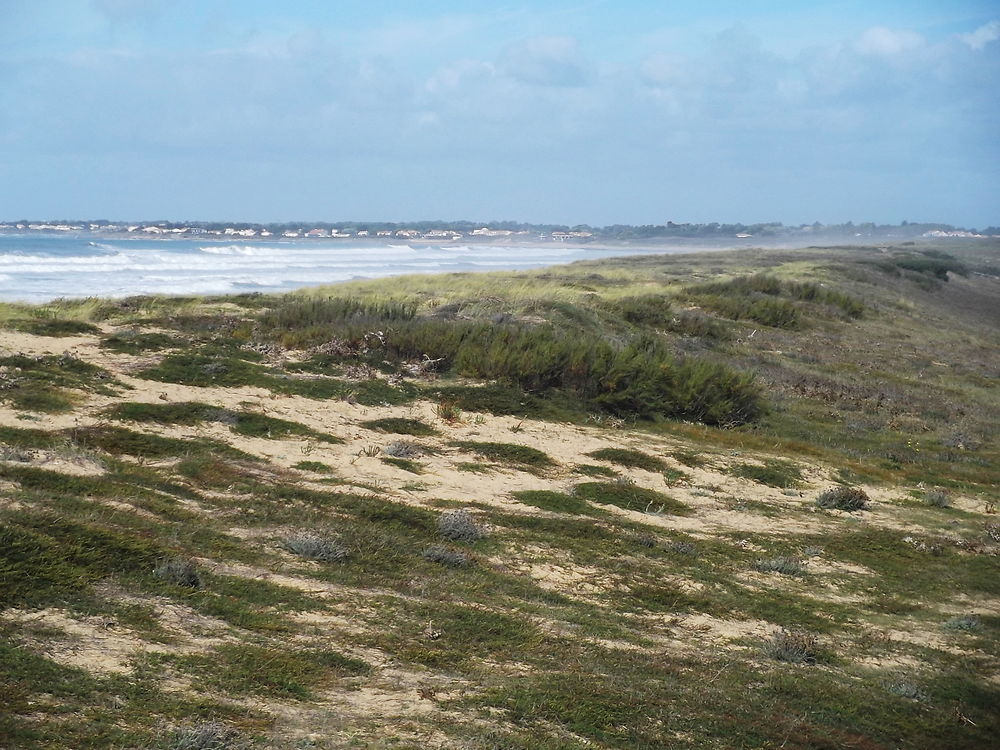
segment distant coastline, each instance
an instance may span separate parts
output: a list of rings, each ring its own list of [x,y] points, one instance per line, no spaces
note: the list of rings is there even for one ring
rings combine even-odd
[[[313,241],[385,244],[395,242],[446,246],[452,244],[525,245],[552,244],[574,246],[602,245],[606,247],[658,247],[689,244],[700,249],[707,243],[715,247],[722,243],[733,247],[798,245],[831,242],[841,243],[914,240],[921,238],[980,238],[1000,236],[1000,227],[992,226],[978,230],[937,223],[902,223],[898,225],[880,225],[869,222],[826,225],[818,223],[789,226],[776,222],[751,224],[683,223],[668,222],[661,225],[613,225],[607,226],[536,224],[509,222],[478,223],[465,221],[451,222],[426,221],[405,223],[379,222],[310,222],[260,223],[234,222],[109,221],[102,220],[24,220],[0,222],[0,235],[48,235],[116,239],[202,239],[210,241]]]

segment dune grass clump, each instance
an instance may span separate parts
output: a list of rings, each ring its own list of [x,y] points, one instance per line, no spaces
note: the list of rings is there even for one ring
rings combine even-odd
[[[423,455],[423,449],[415,443],[401,440],[397,440],[389,443],[381,448],[381,453],[386,456],[403,459],[413,459],[418,458]]]
[[[15,513],[6,515],[0,529],[0,607],[23,604],[37,605],[87,591],[92,583],[112,575],[150,575],[156,565],[163,561],[166,551],[157,543],[128,532],[104,528],[88,523],[78,522],[46,514]]]
[[[918,684],[910,679],[906,678],[899,678],[885,683],[885,688],[889,693],[898,697],[917,702],[927,702],[929,697],[925,690]]]
[[[21,332],[36,335],[52,337],[63,337],[101,333],[99,328],[89,323],[81,321],[51,318],[33,318],[9,321],[5,327]]]
[[[548,490],[524,490],[511,493],[514,498],[521,503],[549,511],[577,514],[587,513],[591,511],[591,506],[587,501],[579,497],[565,493]]]
[[[943,627],[949,630],[962,631],[973,631],[978,630],[981,626],[981,620],[979,616],[975,614],[963,614],[951,618],[944,623]]]
[[[333,473],[333,469],[327,464],[317,461],[309,460],[305,460],[295,463],[292,468],[304,471],[309,471],[322,474],[329,474]]]
[[[338,541],[312,533],[303,532],[288,536],[282,542],[282,546],[290,552],[304,558],[321,562],[339,562],[349,557],[349,550]]]
[[[462,552],[449,549],[441,545],[434,545],[422,551],[422,557],[426,560],[440,564],[449,567],[464,567],[470,564],[470,557]]]
[[[0,358],[0,400],[19,410],[48,413],[63,413],[71,410],[80,399],[80,395],[73,391],[88,391],[106,395],[115,395],[114,385],[119,385],[107,370],[67,354],[31,356],[18,354]]]
[[[361,422],[360,426],[375,431],[419,437],[429,437],[437,434],[437,430],[420,420],[415,419],[390,417]]]
[[[610,462],[629,468],[637,468],[652,472],[661,471],[667,468],[666,462],[659,458],[637,450],[621,448],[609,448],[601,449],[585,454],[589,457]]]
[[[950,495],[947,491],[940,489],[931,489],[923,493],[923,502],[929,506],[940,508],[947,508],[951,507],[951,499]]]
[[[552,467],[556,464],[548,455],[537,449],[517,444],[494,442],[464,441],[455,441],[450,444],[454,447],[468,451],[495,463],[511,466],[525,470],[538,472]]]
[[[424,470],[423,465],[413,459],[400,458],[389,456],[383,456],[379,459],[384,463],[395,466],[400,469],[415,474],[422,474]]]
[[[237,730],[217,721],[207,721],[192,726],[177,729],[166,746],[167,750],[236,750],[245,747]]]
[[[826,509],[835,509],[850,512],[865,510],[869,508],[869,497],[862,489],[848,486],[839,486],[824,491],[818,497],[816,503],[818,507]]]
[[[799,558],[783,556],[774,558],[758,560],[755,564],[755,569],[760,572],[770,572],[793,576],[801,576],[805,571],[804,561]]]
[[[486,530],[477,524],[471,513],[464,508],[443,512],[439,517],[437,526],[439,535],[449,540],[463,542],[473,542],[486,536]]]
[[[182,345],[182,341],[163,333],[151,332],[143,332],[136,330],[122,330],[103,338],[100,343],[101,348],[120,353],[135,355],[150,351],[157,351]]]
[[[762,465],[744,463],[738,464],[727,470],[734,476],[745,478],[768,486],[785,489],[797,486],[802,478],[801,470],[789,462],[776,459],[766,460]]]
[[[674,515],[689,515],[693,512],[687,505],[662,493],[641,487],[627,481],[613,481],[609,482],[589,482],[576,485],[573,490],[573,495],[580,499],[603,505],[613,505],[624,509],[647,513],[664,513]]]
[[[162,561],[154,570],[154,576],[160,580],[170,584],[195,589],[201,588],[202,580],[196,565],[192,560],[179,557],[175,557]]]
[[[817,652],[818,640],[816,636],[801,630],[786,630],[782,629],[774,634],[763,646],[764,654],[774,660],[798,664],[814,664],[817,659]]]

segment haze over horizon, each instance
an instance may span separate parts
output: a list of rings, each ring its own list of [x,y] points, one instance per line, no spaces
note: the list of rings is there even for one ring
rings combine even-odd
[[[497,5],[441,0],[424,3],[339,3],[208,0],[8,0],[0,33],[0,79],[7,96],[0,114],[0,211],[4,218],[87,217],[246,221],[478,219],[592,225],[680,222],[941,222],[976,228],[1000,223],[1000,85],[1000,7],[986,0],[763,2],[543,2]]]

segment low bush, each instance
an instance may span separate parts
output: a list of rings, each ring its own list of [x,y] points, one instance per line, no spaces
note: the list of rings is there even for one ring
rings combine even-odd
[[[929,700],[928,694],[916,683],[909,679],[903,678],[885,682],[885,688],[891,694],[909,700],[920,702],[925,702]]]
[[[409,435],[419,437],[433,436],[437,434],[437,430],[423,422],[415,419],[401,418],[393,418],[389,417],[361,422],[361,426],[371,430],[389,433]]]
[[[971,631],[978,630],[981,626],[981,621],[979,616],[975,614],[963,614],[951,618],[944,623],[944,627],[949,630],[966,631]]]
[[[494,442],[464,441],[456,441],[450,444],[460,449],[474,453],[485,459],[501,464],[512,465],[519,468],[538,471],[552,467],[556,464],[548,455],[537,449],[517,444]]]
[[[548,490],[523,490],[514,492],[511,495],[518,501],[544,510],[577,514],[590,512],[591,508],[587,501],[579,497],[560,492]]]
[[[800,630],[789,631],[784,629],[775,633],[763,646],[764,653],[770,658],[780,661],[801,664],[812,664],[816,662],[818,641],[816,636]]]
[[[440,545],[434,545],[424,550],[422,556],[424,559],[450,567],[463,567],[469,564],[470,558],[464,553],[450,549]]]
[[[951,506],[951,498],[947,491],[940,489],[932,489],[923,493],[923,499],[926,504],[932,507],[947,508]]]
[[[440,535],[453,541],[473,542],[485,536],[487,531],[476,523],[471,513],[464,508],[443,512],[438,519],[438,531]]]
[[[381,449],[381,453],[386,456],[404,459],[410,459],[419,458],[424,452],[420,446],[411,442],[398,440],[390,442]]]
[[[751,480],[758,483],[773,487],[785,489],[797,486],[802,477],[800,468],[788,462],[774,459],[766,461],[761,465],[742,463],[729,468],[729,474]]]
[[[282,542],[282,546],[287,550],[301,557],[321,562],[338,562],[346,559],[349,555],[347,548],[337,541],[312,533],[304,532],[288,536]]]
[[[170,584],[190,588],[200,588],[202,584],[201,578],[196,565],[192,560],[178,557],[164,560],[153,570],[156,578]]]
[[[839,486],[824,491],[818,497],[816,503],[820,508],[829,509],[836,509],[851,512],[869,509],[869,497],[862,489],[845,486]]]
[[[624,509],[649,513],[665,513],[673,515],[690,515],[692,511],[688,506],[662,493],[637,486],[629,482],[614,481],[610,482],[595,482],[583,483],[575,486],[573,492],[576,497],[595,503],[616,506]]]
[[[50,318],[31,318],[33,319],[15,320],[8,323],[7,328],[35,335],[54,337],[63,337],[88,334],[101,334],[100,329],[92,324],[81,321]]]
[[[236,730],[218,721],[208,721],[189,727],[177,729],[167,746],[168,750],[236,750],[245,746]]]

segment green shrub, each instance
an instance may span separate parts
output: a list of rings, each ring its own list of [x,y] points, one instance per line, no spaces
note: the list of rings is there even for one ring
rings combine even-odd
[[[333,472],[333,469],[328,465],[321,462],[308,460],[306,461],[301,461],[293,465],[293,468],[301,470],[324,474],[329,474]]]
[[[579,514],[588,512],[592,509],[587,501],[579,497],[560,492],[545,490],[524,490],[511,493],[514,498],[522,503],[550,511]]]
[[[517,444],[494,442],[464,441],[455,441],[450,444],[460,449],[471,452],[493,462],[538,471],[552,467],[556,464],[548,455],[537,449]]]
[[[163,548],[133,534],[49,516],[24,514],[16,516],[0,527],[0,608],[24,603],[33,604],[43,603],[57,597],[83,592],[95,581],[113,574],[148,576],[165,556]]]
[[[688,506],[662,493],[637,486],[629,482],[613,481],[615,482],[592,482],[575,485],[573,492],[576,497],[595,503],[606,505],[614,505],[621,508],[641,512],[667,513],[674,515],[690,515],[692,511]]]
[[[662,327],[668,325],[673,317],[669,300],[664,295],[649,294],[647,295],[625,297],[617,300],[610,304],[609,308],[628,322],[638,326],[651,327]]]
[[[744,463],[733,466],[728,471],[732,475],[748,479],[764,485],[780,488],[788,488],[797,486],[802,477],[800,468],[788,462],[774,459],[765,461],[763,465],[749,464]]]
[[[102,348],[121,353],[134,355],[149,351],[156,351],[181,345],[183,342],[163,333],[148,333],[127,330],[117,332],[102,339],[100,344]]]
[[[19,354],[0,358],[0,372],[4,373],[0,381],[0,401],[6,402],[16,409],[51,413],[68,412],[80,398],[70,390],[92,391],[104,395],[112,395],[116,393],[112,386],[119,385],[107,370],[69,355],[52,355],[30,356]]]
[[[438,434],[437,430],[423,422],[415,419],[389,417],[361,422],[360,426],[376,431],[422,437],[431,436]]]
[[[100,329],[92,324],[80,321],[49,318],[34,318],[10,321],[6,327],[29,334],[54,337],[62,337],[89,334],[101,334]]]

